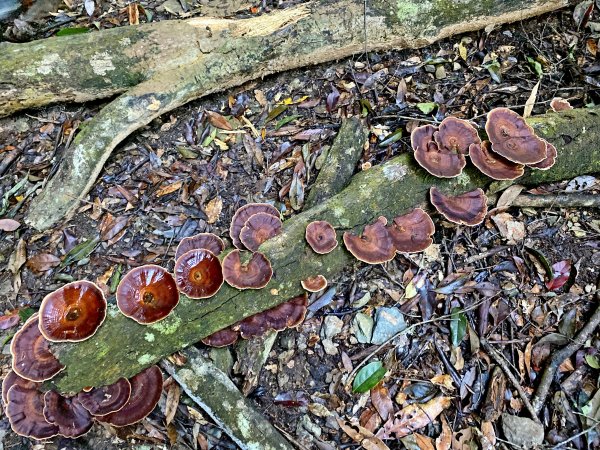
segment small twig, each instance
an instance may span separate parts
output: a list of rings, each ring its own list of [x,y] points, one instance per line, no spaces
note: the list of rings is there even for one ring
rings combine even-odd
[[[4,174],[4,173],[17,157],[19,155],[20,151],[19,149],[15,149],[4,154],[4,156],[1,161],[0,164],[0,176]]]
[[[596,195],[574,192],[576,193],[546,194],[538,195],[526,194],[522,194],[515,198],[510,206],[518,207],[543,208],[557,207],[558,208],[581,207],[596,208],[600,207],[600,196]],[[495,204],[498,196],[491,196],[487,199],[491,204]]]
[[[600,425],[600,421],[599,423],[596,423],[592,426],[578,433],[559,443],[552,447],[551,446],[551,450],[565,449],[564,445],[575,440],[584,435],[590,432],[596,428]]]
[[[503,246],[499,246],[489,250],[485,252],[482,252],[476,255],[474,255],[468,258],[464,261],[467,265],[486,258],[488,257],[504,251],[510,249],[510,246],[505,245]]]

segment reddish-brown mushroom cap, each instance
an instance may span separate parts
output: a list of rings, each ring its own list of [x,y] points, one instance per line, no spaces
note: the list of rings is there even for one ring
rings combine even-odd
[[[89,411],[92,415],[97,416],[106,415],[113,412],[119,411],[128,401],[131,393],[131,383],[125,378],[120,378],[114,383],[110,385],[94,388],[87,392],[80,392],[77,397],[82,406]]]
[[[416,128],[411,132],[411,146],[414,151],[417,151],[418,149],[425,150],[429,149],[430,143],[434,143],[434,135],[438,128],[432,125],[424,125]]]
[[[309,277],[301,281],[301,285],[306,291],[313,292],[318,292],[326,288],[328,283],[326,278],[322,275],[317,275],[315,276]]]
[[[545,140],[547,148],[547,155],[545,159],[538,163],[530,164],[529,167],[541,170],[547,170],[551,168],[555,163],[557,155],[557,150],[555,146]]]
[[[123,314],[139,323],[145,324],[154,323],[168,316],[178,303],[179,297],[176,282],[172,275],[163,268],[156,265],[145,265],[133,269],[124,276],[119,284],[116,292],[117,306]]]
[[[558,97],[556,97],[551,100],[550,105],[551,109],[555,112],[558,112],[568,110],[572,110],[573,108],[570,104],[568,100]]]
[[[461,174],[466,164],[465,156],[461,153],[457,153],[440,148],[435,142],[430,142],[426,149],[418,148],[414,153],[414,157],[418,164],[431,174],[440,178],[452,178]]]
[[[51,378],[65,368],[51,352],[49,346],[49,342],[41,333],[38,326],[38,314],[36,313],[31,317],[15,335],[12,340],[10,349],[12,357],[12,368],[15,373],[23,378],[37,382],[45,381]]]
[[[307,225],[305,236],[306,239],[311,248],[318,254],[326,254],[332,251],[337,247],[338,243],[335,230],[332,225],[325,221],[313,221]]]
[[[89,431],[93,424],[93,420],[92,416],[87,409],[85,409],[76,397],[65,397],[54,391],[47,391],[44,396],[44,401],[43,414],[46,421],[57,426],[59,434],[65,437],[74,438],[81,436]]]
[[[372,224],[365,226],[363,233],[357,236],[348,232],[344,232],[343,239],[346,247],[351,254],[361,261],[371,264],[376,264],[389,261],[394,258],[396,251],[389,233],[386,227],[387,221],[384,217],[381,217]]]
[[[235,330],[231,327],[227,327],[212,334],[201,340],[203,344],[214,347],[223,347],[234,344],[238,340],[239,332]]]
[[[74,342],[86,340],[94,334],[106,318],[107,302],[101,289],[92,282],[83,280],[70,283],[47,295],[42,301],[39,312],[39,328],[44,337],[50,341],[57,342],[69,341]]]
[[[519,114],[507,108],[495,108],[490,111],[487,116],[487,120],[485,128],[492,146],[492,150],[496,153],[514,162],[522,164],[532,164],[537,163],[546,158],[547,151],[545,142],[535,135],[534,131]]]
[[[304,319],[307,309],[307,295],[305,294],[292,299],[275,307],[249,317],[241,321],[238,325],[239,331],[242,338],[247,339],[257,336],[263,335],[268,330],[275,330],[279,331],[299,325]]]
[[[247,221],[252,215],[260,213],[266,213],[279,218],[279,211],[272,205],[264,203],[249,203],[239,208],[233,216],[230,227],[230,236],[234,246],[240,249],[244,249],[244,246],[240,239],[240,233]]]
[[[175,265],[174,271],[177,288],[189,298],[198,299],[211,297],[220,289],[223,283],[223,274],[220,260],[209,250],[201,249],[196,250],[192,250],[182,255],[177,261]]]
[[[482,222],[487,213],[487,198],[482,190],[478,189],[456,196],[446,196],[439,191],[436,187],[431,187],[430,192],[430,198],[432,203],[438,211],[448,220],[455,223],[473,226]]]
[[[247,249],[251,251],[257,251],[260,245],[264,242],[281,233],[282,229],[282,223],[280,218],[267,213],[258,213],[251,216],[246,222],[240,233],[240,240]]]
[[[208,250],[217,256],[225,249],[225,245],[222,239],[216,235],[211,233],[202,233],[189,237],[183,238],[180,242],[175,253],[175,259],[176,261],[185,253],[192,250],[203,249]]]
[[[434,133],[434,138],[439,148],[454,153],[460,153],[464,155],[468,154],[470,145],[481,143],[477,130],[467,121],[453,117],[447,117],[440,123],[438,131]]]
[[[16,385],[20,386],[25,389],[33,390],[38,389],[41,383],[34,382],[21,377],[12,370],[10,370],[4,378],[2,382],[2,402],[6,405],[7,401],[7,397],[8,391],[12,386]]]
[[[37,439],[46,439],[57,435],[59,431],[56,425],[48,423],[43,415],[44,403],[44,393],[34,389],[27,389],[18,385],[14,385],[8,390],[5,412],[10,422],[12,430],[19,435]]]
[[[227,255],[222,261],[223,275],[226,282],[233,287],[240,289],[259,289],[265,287],[271,279],[273,273],[271,265],[265,255],[259,252],[252,253],[247,263],[242,261],[242,254],[240,250],[234,250]]]
[[[110,414],[96,417],[101,422],[105,422],[117,427],[121,427],[133,424],[143,419],[149,415],[157,405],[161,395],[163,383],[162,372],[158,366],[151,366],[133,377],[129,379],[131,386],[131,394],[129,399],[125,405],[119,410]]]
[[[425,211],[420,208],[417,208],[408,213],[394,218],[391,224],[387,229],[397,252],[405,253],[418,252],[423,251],[433,243],[432,237],[435,232],[435,227],[433,221]]]
[[[490,141],[483,141],[480,145],[476,144],[472,144],[470,148],[470,157],[473,164],[485,175],[496,180],[512,180],[518,178],[524,174],[524,165],[513,162],[495,153],[492,149]]]

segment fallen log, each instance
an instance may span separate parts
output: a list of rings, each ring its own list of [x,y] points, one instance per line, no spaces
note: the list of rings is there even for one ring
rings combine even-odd
[[[375,0],[366,3],[362,0],[321,0],[243,20],[201,18],[114,29],[90,34],[55,38],[24,44],[0,44],[0,117],[20,110],[61,101],[83,101],[120,95],[85,126],[64,155],[58,170],[38,197],[32,201],[25,221],[37,229],[46,229],[73,212],[89,190],[113,149],[129,134],[159,116],[191,100],[277,72],[338,59],[365,51],[423,47],[450,35],[476,30],[491,25],[521,20],[568,6],[570,0],[466,0],[462,1],[448,0]]]
[[[262,245],[260,250],[268,256],[274,269],[274,277],[266,287],[258,291],[241,291],[225,286],[212,298],[200,301],[183,297],[174,312],[163,321],[147,326],[141,325],[121,315],[114,306],[110,307],[106,322],[92,338],[81,343],[53,345],[53,350],[67,369],[52,383],[61,392],[75,392],[86,386],[97,386],[110,383],[123,376],[129,377],[166,356],[246,317],[272,307],[302,293],[300,281],[309,276],[321,274],[330,279],[354,261],[342,245],[327,255],[317,255],[308,248],[304,239],[306,225],[313,220],[326,220],[333,224],[338,233],[352,229],[358,229],[381,215],[391,218],[427,201],[429,189],[433,184],[448,193],[459,193],[487,185],[492,181],[470,167],[459,177],[452,179],[436,179],[415,164],[412,155],[404,154],[354,176],[346,189],[328,200],[284,222],[283,233]],[[579,175],[600,171],[600,108],[568,111],[528,119],[539,135],[554,144],[558,150],[557,164],[548,171],[530,171],[517,182],[530,186],[571,178]]]

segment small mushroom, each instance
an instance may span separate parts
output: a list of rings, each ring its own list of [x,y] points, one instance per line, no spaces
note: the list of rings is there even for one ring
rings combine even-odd
[[[15,373],[21,377],[34,382],[40,382],[51,379],[64,368],[57,358],[50,352],[49,342],[41,333],[38,326],[38,315],[37,313],[32,316],[14,336],[12,340],[10,349],[12,357],[12,368]]]
[[[272,205],[264,203],[250,203],[243,206],[237,210],[232,219],[230,227],[230,235],[233,245],[239,249],[244,249],[244,246],[240,239],[240,233],[247,221],[252,215],[260,213],[266,213],[279,218],[279,211]]]
[[[492,149],[490,141],[483,141],[480,145],[476,144],[472,144],[470,148],[470,157],[472,162],[482,173],[495,180],[513,180],[520,177],[524,174],[524,165],[513,162],[495,153]]]
[[[322,275],[315,275],[317,276],[312,276],[305,279],[301,281],[301,285],[306,291],[313,292],[318,292],[326,288],[328,283],[326,278]]]
[[[117,427],[122,427],[133,424],[140,421],[149,415],[157,405],[161,395],[163,384],[162,372],[158,366],[151,366],[129,379],[131,386],[131,394],[129,399],[125,405],[118,411],[102,416],[97,417],[98,421],[110,424]]]
[[[114,383],[109,385],[91,389],[87,392],[80,392],[77,397],[82,406],[95,416],[100,416],[109,414],[120,410],[128,402],[131,392],[131,383],[125,378],[120,378]]]
[[[240,250],[233,250],[222,260],[223,273],[223,277],[228,284],[238,289],[260,289],[266,286],[271,278],[273,273],[271,265],[269,261],[264,254],[257,252],[252,253],[248,261],[242,263],[242,254]]]
[[[388,231],[397,252],[405,253],[418,252],[422,251],[429,247],[433,242],[432,236],[435,232],[435,227],[433,221],[425,211],[420,208],[417,208],[406,214],[395,217],[389,227],[388,225]]]
[[[419,149],[424,150],[428,150],[431,143],[435,143],[434,140],[434,135],[438,130],[438,128],[432,125],[424,125],[415,128],[411,133],[411,146],[414,151],[416,151]]]
[[[538,163],[530,164],[529,167],[541,170],[547,170],[551,168],[555,163],[557,155],[557,150],[555,146],[547,141],[546,142],[547,149],[547,155],[545,159]]]
[[[217,256],[225,249],[225,245],[222,239],[216,235],[211,233],[200,233],[193,236],[183,238],[180,242],[175,252],[175,259],[176,261],[185,253],[192,250],[203,249],[208,250]]]
[[[239,332],[231,327],[227,327],[212,334],[201,340],[202,343],[208,346],[215,347],[223,347],[234,344],[238,340]]]
[[[343,239],[346,247],[351,254],[358,259],[369,264],[376,264],[389,261],[394,258],[396,251],[390,235],[386,227],[387,221],[384,217],[380,217],[372,224],[365,226],[363,233],[357,236],[348,232],[344,232]]]
[[[338,243],[335,230],[332,225],[325,221],[313,221],[307,225],[305,236],[306,239],[311,248],[318,254],[326,254],[332,251],[337,247]]]
[[[47,340],[54,342],[62,342],[67,341],[76,342],[85,340],[93,335],[104,321],[106,316],[107,302],[101,289],[92,282],[83,280],[70,283],[47,295],[41,303],[39,314],[39,327],[42,334]]]
[[[464,155],[469,154],[469,146],[472,144],[477,144],[481,143],[477,130],[467,121],[453,117],[447,117],[440,123],[438,131],[434,133],[434,139],[440,149],[455,153],[460,153]]]
[[[439,191],[436,187],[431,187],[430,192],[430,198],[432,203],[438,211],[448,220],[455,223],[473,226],[482,222],[487,213],[487,198],[484,193],[480,188],[457,196],[446,196]]]
[[[12,430],[19,435],[36,439],[46,439],[58,435],[59,431],[58,426],[47,422],[43,414],[44,404],[44,393],[36,389],[28,389],[18,385],[13,385],[8,391],[5,412],[9,420]]]
[[[511,161],[522,164],[532,164],[540,162],[545,159],[547,155],[546,144],[543,140],[536,136],[533,129],[527,123],[519,114],[507,108],[495,108],[488,113],[485,129],[491,142],[493,151]]]
[[[179,301],[179,296],[176,283],[172,275],[163,268],[156,265],[145,265],[133,269],[124,276],[119,284],[116,292],[117,306],[124,315],[142,324],[148,324],[156,322],[166,317],[175,307]]]
[[[176,284],[178,289],[189,298],[196,299],[208,298],[216,294],[223,284],[223,275],[221,263],[217,257],[211,251],[203,249],[192,250],[187,252],[177,259],[174,270]]]
[[[572,110],[573,108],[570,104],[568,100],[558,97],[556,97],[551,100],[550,105],[551,109],[555,112],[558,112],[568,110]]]
[[[84,435],[92,428],[93,420],[92,416],[87,409],[85,409],[76,397],[66,397],[61,395],[54,391],[47,391],[44,396],[44,401],[43,414],[46,421],[57,426],[59,434],[65,437],[74,438]]]
[[[260,245],[264,242],[281,233],[282,229],[282,223],[280,218],[267,213],[258,213],[251,216],[246,222],[240,233],[240,240],[247,249],[251,251],[257,251]]]
[[[238,326],[241,337],[245,339],[263,335],[268,330],[275,330],[280,331],[286,328],[294,327],[298,325],[303,321],[306,314],[308,298],[306,293],[274,307],[270,309],[246,318],[240,322]]]
[[[40,383],[34,382],[21,377],[12,370],[10,370],[4,378],[2,382],[2,401],[5,406],[7,402],[7,397],[8,391],[12,386],[17,385],[30,390],[34,390],[39,388]]]

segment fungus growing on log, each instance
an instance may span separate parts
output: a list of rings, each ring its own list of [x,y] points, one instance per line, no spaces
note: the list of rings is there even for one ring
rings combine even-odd
[[[366,225],[361,235],[355,235],[348,232],[344,232],[343,239],[346,247],[353,256],[361,261],[371,264],[376,264],[389,261],[394,258],[396,251],[390,235],[386,227],[387,221],[384,217],[380,217],[372,224]]]
[[[489,111],[485,128],[492,146],[493,151],[511,161],[522,164],[532,164],[540,162],[546,158],[547,154],[546,145],[545,141],[535,135],[533,128],[517,113],[507,108],[496,108]]]
[[[481,223],[487,214],[487,198],[484,193],[480,188],[474,190],[457,196],[446,196],[439,191],[436,187],[431,187],[430,192],[430,198],[432,203],[438,211],[448,220],[455,223],[473,226]]]
[[[429,215],[421,208],[417,208],[406,214],[395,217],[387,228],[396,252],[405,253],[419,252],[424,250],[430,246],[433,242],[432,236],[435,232],[435,227],[433,222]]]
[[[266,286],[270,280],[273,273],[271,265],[269,261],[264,254],[257,252],[252,253],[249,259],[243,263],[242,258],[242,252],[239,250],[234,250],[227,255],[222,261],[223,277],[228,284],[238,289],[260,289]]]
[[[313,292],[318,292],[326,288],[328,283],[326,278],[322,275],[315,276],[309,277],[301,281],[301,285],[306,291]]]
[[[459,153],[465,155],[469,154],[469,148],[471,144],[477,144],[481,143],[477,130],[467,121],[453,117],[446,117],[440,124],[438,130],[434,134],[434,139],[441,151],[445,151],[453,153]]]
[[[92,282],[82,280],[66,284],[57,290],[47,295],[42,301],[39,312],[39,327],[42,334],[47,340],[54,342],[68,341],[75,342],[86,340],[93,335],[106,318],[107,302],[101,289]]]
[[[216,235],[211,233],[200,233],[193,236],[184,238],[181,240],[175,252],[175,259],[176,261],[185,253],[192,250],[203,249],[208,250],[217,256],[225,249],[225,245],[222,239]]]
[[[211,297],[220,289],[223,283],[223,274],[221,264],[218,258],[211,251],[203,249],[192,250],[187,252],[177,259],[174,270],[176,284],[178,289],[188,297],[194,299],[199,299]]]
[[[480,144],[471,144],[469,153],[472,163],[485,175],[496,180],[513,180],[520,177],[524,174],[524,165],[513,162],[495,153],[492,149],[490,141],[484,141]]]
[[[266,331],[271,330],[281,331],[287,328],[291,328],[297,326],[303,321],[306,314],[308,298],[306,294],[304,294],[270,309],[246,318],[238,324],[239,331],[242,338],[247,339],[254,337],[263,335]]]
[[[44,407],[44,393],[36,389],[28,389],[18,385],[14,385],[9,390],[7,396],[7,404],[5,410],[6,416],[8,417],[12,430],[19,435],[36,439],[46,439],[58,435],[60,429],[56,425],[49,423],[45,418],[43,413]]]
[[[21,377],[12,370],[10,370],[4,378],[2,382],[2,401],[5,406],[7,402],[7,397],[8,391],[12,386],[16,385],[20,386],[25,389],[33,390],[38,389],[41,383],[34,382]]]
[[[573,108],[570,104],[568,100],[558,97],[556,97],[551,100],[550,105],[551,109],[555,112],[558,112],[568,110],[572,110]]]
[[[547,150],[547,154],[546,158],[538,163],[530,164],[529,167],[534,168],[540,170],[547,170],[551,168],[555,164],[557,155],[557,150],[555,146],[547,141],[543,140],[545,141]]]
[[[77,397],[82,406],[89,411],[89,413],[95,416],[100,416],[109,414],[120,410],[127,402],[131,394],[131,383],[125,378],[120,378],[114,383],[109,385],[91,389],[87,392],[80,392]]]
[[[124,315],[142,324],[148,324],[156,322],[166,317],[175,307],[179,301],[179,295],[176,283],[172,275],[163,268],[156,265],[145,265],[133,269],[124,276],[119,284],[116,292],[117,306]]]
[[[438,131],[438,128],[432,125],[424,125],[416,128],[411,132],[411,146],[414,151],[416,151],[419,149],[427,151],[431,143],[435,144],[434,138],[434,134]]]
[[[49,346],[49,342],[41,333],[38,326],[38,315],[37,313],[32,316],[14,336],[11,345],[10,349],[12,357],[12,368],[15,373],[21,377],[34,382],[41,382],[50,379],[65,368],[51,352]]]
[[[319,254],[326,254],[332,251],[337,247],[338,243],[335,230],[332,225],[325,221],[313,221],[307,225],[305,236],[307,242],[314,251]]]
[[[151,366],[129,379],[131,386],[131,391],[130,398],[120,410],[106,415],[97,417],[98,421],[110,424],[117,427],[122,427],[133,424],[140,421],[149,415],[157,405],[162,392],[163,382],[162,372],[158,366]]]
[[[239,208],[233,216],[230,227],[230,235],[233,245],[239,249],[243,249],[245,248],[240,239],[240,233],[247,221],[252,215],[260,213],[266,213],[279,218],[279,211],[272,205],[264,203],[249,203]]]
[[[239,336],[239,332],[231,327],[227,327],[212,334],[201,340],[202,343],[208,346],[217,347],[223,347],[234,344],[238,340]]]
[[[258,213],[251,216],[246,222],[240,232],[240,240],[245,247],[252,252],[257,251],[260,245],[267,240],[281,233],[282,229],[282,223],[279,217],[276,217],[268,213]]]
[[[58,427],[58,434],[70,438],[75,438],[83,435],[89,431],[93,424],[93,420],[92,416],[87,409],[85,409],[76,397],[66,397],[61,395],[54,391],[47,391],[44,396],[44,401],[43,414],[46,421]]]

